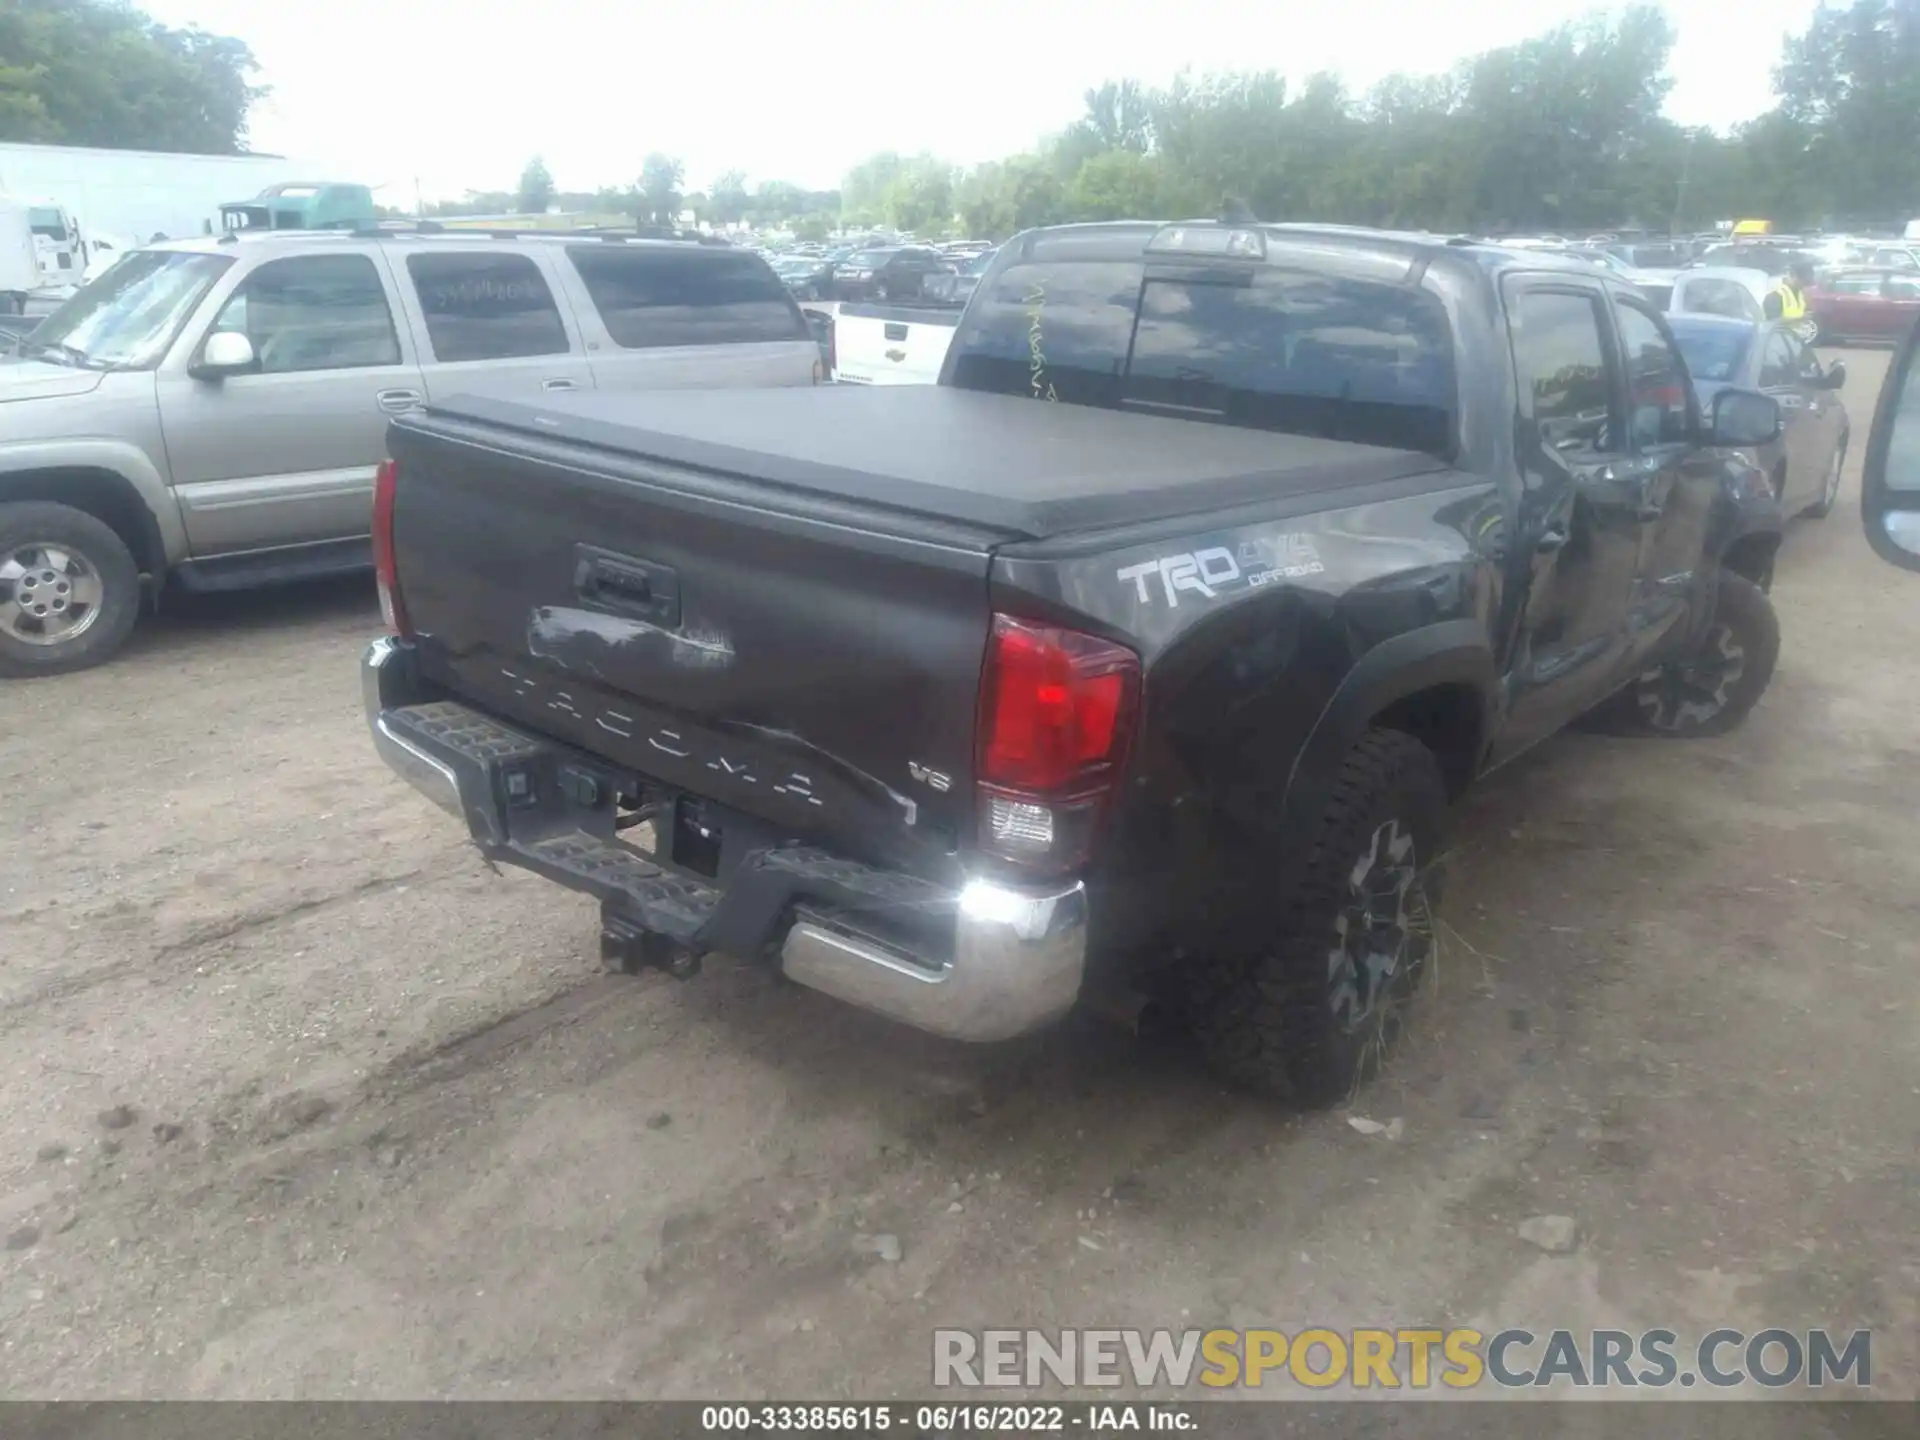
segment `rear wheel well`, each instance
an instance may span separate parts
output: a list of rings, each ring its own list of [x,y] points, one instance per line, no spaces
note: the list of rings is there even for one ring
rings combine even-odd
[[[158,583],[166,577],[166,557],[157,522],[141,497],[129,482],[115,472],[93,468],[77,467],[33,471],[0,476],[0,504],[18,501],[43,501],[65,505],[93,516],[114,530],[132,554],[140,570]]]
[[[1472,780],[1479,767],[1484,717],[1482,698],[1474,686],[1464,683],[1445,683],[1419,690],[1397,699],[1373,717],[1371,726],[1405,733],[1427,747],[1438,760],[1451,798],[1457,797]]]

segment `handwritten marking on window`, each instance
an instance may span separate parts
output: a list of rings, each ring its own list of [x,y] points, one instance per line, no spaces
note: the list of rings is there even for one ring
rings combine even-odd
[[[1023,298],[1029,323],[1028,334],[1030,357],[1030,389],[1034,398],[1057,402],[1058,396],[1046,373],[1046,358],[1044,353],[1041,319],[1045,301],[1045,285],[1036,281]]]

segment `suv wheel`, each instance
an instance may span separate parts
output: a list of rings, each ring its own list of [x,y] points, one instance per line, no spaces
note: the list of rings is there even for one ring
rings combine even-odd
[[[1724,570],[1719,580],[1714,619],[1694,652],[1686,658],[1642,674],[1612,705],[1621,727],[1632,732],[1678,738],[1694,738],[1722,734],[1738,726],[1752,710],[1768,686],[1778,658],[1779,634],[1777,617],[1766,594],[1750,580]]]
[[[131,553],[115,531],[90,514],[56,503],[24,502],[0,505],[0,674],[14,677],[65,673],[102,663],[122,646],[137,620],[140,597],[139,571]]]
[[[1211,960],[1199,969],[1189,1006],[1195,1035],[1210,1064],[1228,1080],[1255,1091],[1307,1105],[1322,1106],[1347,1097],[1374,1072],[1401,1032],[1405,1007],[1431,950],[1434,889],[1429,869],[1436,858],[1448,795],[1433,752],[1405,733],[1375,729],[1362,738],[1345,760],[1333,798],[1321,818],[1305,869],[1284,909],[1262,943]]]

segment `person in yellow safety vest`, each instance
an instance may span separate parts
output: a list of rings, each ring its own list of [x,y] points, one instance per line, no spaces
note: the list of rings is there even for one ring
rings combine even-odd
[[[1796,260],[1790,267],[1788,274],[1780,279],[1768,292],[1765,298],[1764,309],[1767,318],[1791,323],[1805,318],[1807,311],[1805,291],[1814,281],[1814,270],[1810,263]]]

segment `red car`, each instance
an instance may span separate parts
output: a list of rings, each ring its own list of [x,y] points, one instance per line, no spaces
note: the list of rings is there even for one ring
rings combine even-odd
[[[1888,268],[1858,268],[1830,272],[1807,292],[1809,314],[1818,326],[1817,339],[1829,342],[1853,339],[1897,341],[1911,329],[1920,312],[1920,271]]]

